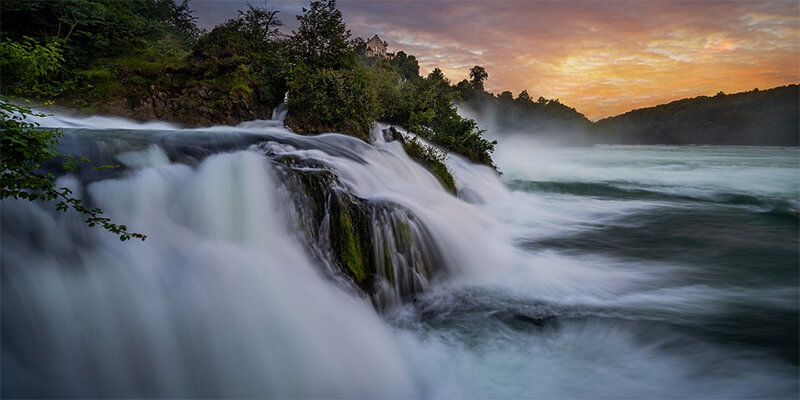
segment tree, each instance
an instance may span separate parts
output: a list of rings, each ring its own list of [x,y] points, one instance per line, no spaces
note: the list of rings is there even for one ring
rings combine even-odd
[[[252,41],[258,43],[267,43],[278,39],[282,36],[278,28],[284,24],[277,16],[278,10],[262,7],[255,7],[247,2],[247,11],[238,10],[238,17],[230,20],[225,24],[243,33],[248,41]]]
[[[522,90],[524,91],[520,92],[516,100],[523,103],[532,103],[533,101],[529,94],[528,94],[527,90]]]
[[[309,8],[302,7],[303,14],[296,17],[300,22],[300,27],[292,34],[292,46],[295,51],[296,63],[302,62],[313,68],[344,68],[353,66],[356,62],[355,52],[350,46],[349,40],[351,35],[343,20],[341,11],[337,9],[335,0],[316,0],[311,2]]]
[[[293,70],[289,82],[289,93],[287,105],[289,110],[285,123],[297,132],[312,133],[340,132],[368,141],[370,125],[377,115],[379,104],[371,83],[365,71],[359,67],[344,69],[314,69],[301,63]]]
[[[412,55],[407,55],[404,51],[399,51],[391,61],[392,64],[395,65],[398,71],[405,79],[409,80],[413,80],[419,77],[419,65],[417,59]]]
[[[477,65],[470,69],[470,82],[472,85],[473,89],[484,91],[484,87],[483,82],[487,79],[489,75],[483,67]]]
[[[366,41],[360,37],[356,37],[350,40],[350,47],[354,50],[359,57],[366,57]]]
[[[86,216],[85,222],[91,226],[99,225],[109,231],[118,235],[122,241],[135,237],[143,240],[147,237],[139,233],[128,232],[126,226],[113,224],[108,217],[104,217],[100,209],[90,209],[84,206],[81,200],[71,196],[71,191],[67,188],[56,188],[53,174],[41,172],[42,164],[60,159],[67,160],[61,164],[65,170],[74,171],[77,167],[73,158],[60,152],[55,148],[62,133],[57,130],[39,129],[37,124],[25,121],[28,115],[45,116],[34,112],[28,108],[15,104],[5,97],[0,96],[0,200],[8,198],[49,201],[58,200],[56,208],[61,211],[66,211],[70,208]],[[53,44],[43,46],[30,39],[22,43],[17,43],[4,38],[0,45],[0,74],[7,79],[14,79],[15,84],[10,87],[12,92],[24,93],[26,88],[32,93],[42,96],[49,96],[57,94],[55,90],[40,81],[49,73],[60,69],[63,60],[60,47]],[[83,158],[81,162],[89,162]]]
[[[61,134],[59,130],[37,129],[37,124],[25,121],[28,115],[45,116],[33,112],[27,108],[13,103],[6,98],[0,96],[0,200],[10,198],[48,201],[57,200],[56,209],[60,211],[66,211],[70,208],[86,216],[85,222],[90,226],[98,225],[115,234],[123,241],[133,238],[145,240],[146,236],[140,233],[129,232],[126,226],[114,224],[99,208],[88,209],[81,200],[71,196],[72,192],[66,187],[56,188],[53,174],[41,172],[42,164],[61,158],[68,159],[62,165],[65,170],[75,171],[77,167],[72,158],[58,151],[56,145]]]
[[[23,37],[23,41],[17,42],[4,37],[0,43],[0,74],[3,80],[3,91],[11,94],[34,96],[54,96],[60,93],[57,85],[53,85],[47,80],[47,76],[61,70],[64,58],[60,39],[43,45],[28,37]]]
[[[194,43],[203,32],[196,24],[197,17],[192,15],[193,11],[189,7],[189,0],[182,0],[180,4],[177,3],[171,0],[167,4],[170,8],[168,19],[168,21],[175,29],[183,34],[187,38],[190,43]]]
[[[434,83],[435,84],[439,85],[440,84],[449,85],[449,80],[447,79],[443,73],[440,68],[436,67],[433,71],[428,74],[427,79]]]

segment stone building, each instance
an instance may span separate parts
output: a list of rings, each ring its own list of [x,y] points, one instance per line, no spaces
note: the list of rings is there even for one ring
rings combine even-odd
[[[366,43],[366,55],[369,57],[373,57],[388,58],[390,59],[394,57],[394,53],[387,53],[388,42],[384,41],[376,34],[370,39]]]

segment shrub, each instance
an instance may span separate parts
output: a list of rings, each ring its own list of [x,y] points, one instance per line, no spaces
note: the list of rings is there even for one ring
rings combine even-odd
[[[340,132],[368,141],[371,123],[376,119],[378,109],[375,93],[365,71],[360,67],[345,69],[313,69],[302,63],[292,70],[288,84],[289,88],[288,108],[289,112],[286,122],[293,130],[302,133]]]

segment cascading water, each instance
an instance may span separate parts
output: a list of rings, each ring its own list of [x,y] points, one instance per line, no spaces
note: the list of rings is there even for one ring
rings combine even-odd
[[[85,226],[74,213],[58,213],[49,205],[11,200],[2,203],[2,394],[6,397],[627,397],[787,397],[797,397],[797,293],[796,250],[784,243],[797,238],[792,199],[796,194],[796,160],[736,166],[756,180],[752,189],[762,203],[740,197],[724,182],[685,162],[689,149],[660,158],[637,150],[596,149],[526,154],[518,143],[500,144],[495,158],[504,172],[505,185],[493,171],[450,154],[447,161],[459,188],[459,198],[448,194],[431,174],[404,154],[400,143],[379,141],[374,146],[343,135],[298,136],[284,129],[279,121],[256,121],[232,127],[185,130],[161,123],[139,124],[113,118],[56,117],[41,119],[41,125],[65,127],[64,150],[104,163],[120,163],[123,168],[60,176],[59,182],[131,229],[149,235],[146,242],[121,242],[112,234]],[[700,225],[689,233],[666,227],[657,239],[638,238],[661,224],[674,227],[679,217]],[[719,236],[744,224],[766,241],[743,242]],[[755,270],[730,268],[732,258],[749,256]],[[701,255],[706,249],[691,240],[714,240],[718,254]],[[724,171],[728,154],[712,155],[709,162]],[[606,182],[592,174],[598,164],[608,169]],[[693,182],[685,191],[676,194],[676,182]],[[641,172],[621,168],[632,160]],[[703,219],[691,213],[704,207]]]
[[[286,104],[288,100],[288,91],[284,97],[283,101],[273,110],[272,116],[271,120],[282,122],[284,121],[286,117],[288,112],[288,108]]]

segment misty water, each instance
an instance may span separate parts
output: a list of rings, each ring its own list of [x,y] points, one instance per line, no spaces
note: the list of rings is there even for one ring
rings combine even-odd
[[[43,125],[64,127],[63,150],[124,166],[119,169],[60,176],[59,182],[133,230],[149,235],[146,242],[120,242],[113,234],[86,227],[74,213],[57,213],[51,205],[5,200],[2,205],[2,391],[8,397],[396,397],[431,398],[477,397],[548,398],[797,398],[798,387],[798,214],[800,194],[800,155],[797,148],[628,146],[545,148],[524,135],[501,138],[494,158],[503,176],[452,155],[446,160],[456,179],[460,197],[449,195],[432,175],[406,156],[398,142],[367,144],[343,135],[296,136],[273,120],[193,131],[161,123],[141,124],[101,116],[84,119],[55,116],[43,120]],[[422,292],[409,301],[396,301],[380,312],[308,251],[292,193],[274,160],[276,154],[314,160],[335,173],[348,191],[368,201],[402,206],[430,233],[431,248],[442,264]]]

